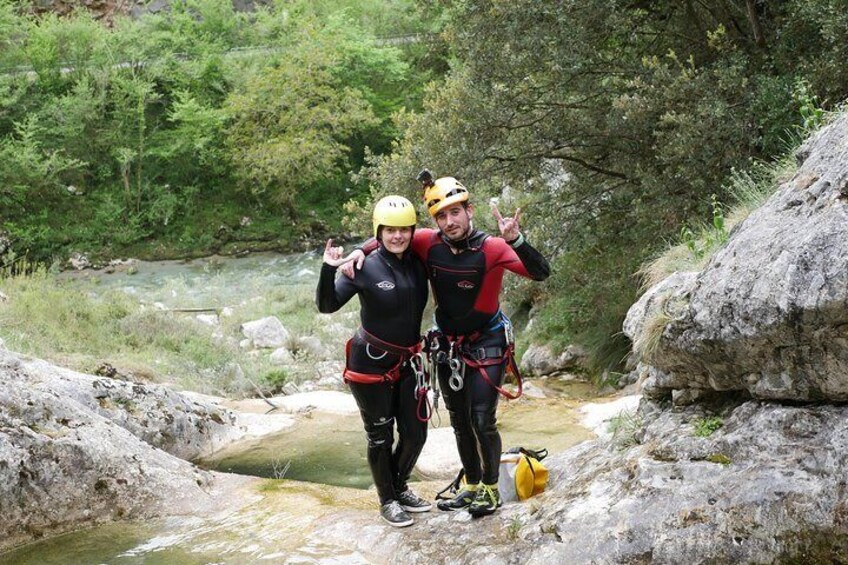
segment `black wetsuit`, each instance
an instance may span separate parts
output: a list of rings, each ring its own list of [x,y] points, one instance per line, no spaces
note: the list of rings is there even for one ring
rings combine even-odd
[[[505,317],[500,310],[499,298],[504,271],[508,270],[527,278],[543,280],[549,276],[550,268],[546,259],[526,241],[514,248],[501,238],[475,230],[467,238],[457,242],[448,241],[438,230],[420,228],[415,231],[411,248],[426,265],[436,304],[436,320],[439,330],[451,341],[461,340],[466,351],[484,352],[487,357],[498,357],[507,345],[504,327]],[[439,362],[437,370],[440,388],[444,396],[468,484],[482,482],[490,485],[498,483],[500,457],[502,446],[496,420],[498,393],[492,385],[502,386],[506,367],[506,362],[485,367],[488,383],[476,368],[466,366],[463,388],[455,392],[449,387],[450,367]],[[366,243],[362,248],[366,253],[374,249],[376,241]]]
[[[420,260],[407,250],[401,261],[382,247],[368,257],[354,280],[343,276],[334,281],[336,268],[323,264],[316,299],[319,311],[326,313],[335,312],[358,293],[360,301],[361,328],[381,340],[404,347],[415,346],[420,340],[421,320],[428,296],[426,272]],[[368,440],[367,457],[381,504],[386,504],[406,489],[408,480],[426,439],[427,424],[417,418],[416,380],[409,364],[400,366],[400,379],[396,382],[386,381],[375,384],[347,381],[360,410]],[[350,341],[347,367],[357,372],[382,375],[397,365],[400,357],[367,344],[358,332]],[[396,420],[398,429],[398,442],[393,452],[393,424]]]

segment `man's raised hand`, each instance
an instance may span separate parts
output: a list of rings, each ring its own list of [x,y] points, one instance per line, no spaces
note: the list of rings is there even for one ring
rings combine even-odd
[[[501,235],[502,238],[508,242],[516,240],[520,235],[520,227],[519,222],[521,211],[520,207],[517,209],[514,216],[504,218],[499,211],[497,205],[493,204],[492,208],[494,217],[496,218]]]

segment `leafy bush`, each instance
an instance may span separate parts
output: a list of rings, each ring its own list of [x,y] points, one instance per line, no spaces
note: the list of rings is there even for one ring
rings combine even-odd
[[[389,116],[407,102],[417,105],[422,87],[410,75],[407,60],[419,56],[412,50],[379,45],[373,34],[407,33],[428,28],[423,12],[411,8],[411,0],[351,0],[341,5],[330,2],[287,2],[245,13],[235,11],[231,0],[190,0],[136,20],[118,18],[109,29],[81,9],[65,19],[49,13],[38,18],[21,12],[19,2],[0,0],[0,222],[11,227],[16,249],[48,262],[55,252],[73,247],[116,254],[155,240],[155,249],[179,253],[215,252],[224,243],[208,239],[222,224],[238,226],[241,217],[261,218],[244,238],[290,242],[337,226],[341,202],[365,189],[347,176],[361,165],[366,146],[385,152],[395,131]],[[306,217],[313,202],[320,202],[316,217]]]

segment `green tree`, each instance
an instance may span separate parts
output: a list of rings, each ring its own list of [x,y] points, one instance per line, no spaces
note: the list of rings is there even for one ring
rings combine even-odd
[[[232,120],[228,138],[228,147],[242,187],[254,194],[268,194],[277,203],[293,213],[293,202],[309,187],[335,179],[352,168],[351,147],[357,137],[374,136],[381,123],[376,110],[383,98],[378,93],[381,84],[402,78],[406,68],[400,61],[397,51],[379,47],[350,21],[338,19],[323,26],[311,20],[298,21],[298,36],[274,67],[263,69],[249,79],[245,86],[230,97],[227,108]]]
[[[825,19],[844,23],[848,7],[825,1],[772,3],[629,2],[606,0],[537,2],[533,0],[470,0],[448,3],[449,23],[444,34],[454,57],[449,77],[430,86],[422,113],[397,117],[404,137],[395,144],[392,156],[374,156],[369,174],[375,195],[399,186],[414,187],[411,179],[422,166],[463,177],[478,202],[508,186],[516,202],[525,204],[527,223],[540,237],[536,239],[554,259],[554,273],[538,303],[543,304],[535,329],[542,337],[559,341],[579,341],[595,346],[599,365],[616,365],[622,361],[628,345],[620,336],[621,322],[639,287],[631,274],[638,265],[677,233],[685,219],[709,215],[710,193],[725,201],[725,183],[733,169],[742,170],[753,160],[780,153],[793,126],[799,123],[796,81],[803,76],[813,92],[805,94],[839,100],[848,95],[848,80],[836,60],[845,53],[848,28],[825,24]]]

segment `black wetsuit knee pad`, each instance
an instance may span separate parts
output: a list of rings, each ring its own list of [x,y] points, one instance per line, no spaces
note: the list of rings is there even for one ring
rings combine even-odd
[[[378,424],[373,423],[366,427],[366,435],[369,449],[378,449],[382,448],[391,449],[393,444],[393,419],[389,419]]]
[[[496,416],[494,411],[471,411],[471,424],[479,438],[484,433],[497,433]]]

